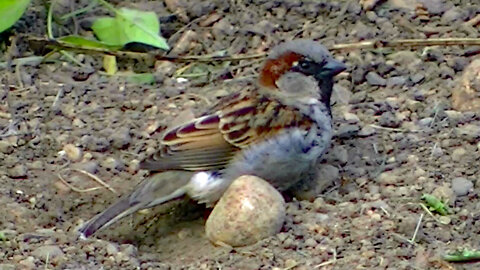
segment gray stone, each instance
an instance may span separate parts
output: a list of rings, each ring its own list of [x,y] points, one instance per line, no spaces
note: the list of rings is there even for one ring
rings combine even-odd
[[[112,142],[112,144],[115,148],[122,149],[126,147],[130,144],[132,139],[130,134],[130,130],[125,127],[123,127],[118,130],[112,133],[109,138]]]
[[[2,140],[1,142],[0,140],[0,153],[9,154],[13,152],[14,150],[14,148],[12,144],[6,140]]]
[[[384,127],[397,128],[401,125],[401,120],[396,117],[396,115],[391,112],[386,112],[382,114],[379,120],[379,124]]]
[[[417,84],[421,82],[425,79],[425,76],[424,75],[420,73],[417,73],[413,75],[410,77],[410,81],[411,80],[413,84]]]
[[[458,20],[463,20],[465,16],[465,14],[460,8],[454,7],[447,11],[442,15],[441,20],[444,23],[451,23]]]
[[[353,104],[361,103],[365,101],[367,97],[367,95],[366,91],[358,91],[360,92],[356,92],[352,95],[350,103]]]
[[[375,86],[386,86],[387,84],[387,80],[381,77],[378,73],[374,72],[370,72],[366,74],[366,79],[369,84]]]
[[[431,117],[425,117],[427,118],[420,119],[418,122],[419,125],[423,127],[427,127],[430,126],[433,120],[433,118]]]
[[[345,105],[350,103],[350,101],[352,94],[349,90],[342,86],[338,84],[335,84],[333,88],[332,96],[331,99],[331,103],[334,104],[338,104]]]
[[[465,178],[461,177],[457,177],[452,180],[452,189],[454,193],[458,196],[462,196],[467,195],[469,191],[473,189],[473,183],[469,180]]]
[[[443,156],[444,153],[442,147],[439,145],[435,145],[432,150],[431,156],[432,155],[434,157],[439,157]]]
[[[42,246],[35,249],[32,253],[32,255],[36,257],[45,261],[47,258],[51,259],[55,257],[62,256],[64,256],[64,253],[58,246],[54,245],[48,245],[46,246]]]
[[[92,137],[90,142],[87,146],[88,149],[92,151],[102,152],[106,151],[109,147],[110,145],[109,141],[105,138],[99,137]]]
[[[389,59],[400,66],[408,66],[420,60],[418,54],[412,51],[408,51],[404,50],[405,51],[400,51],[393,53],[389,55],[388,56]]]
[[[118,246],[112,243],[108,243],[106,246],[106,251],[107,255],[111,256],[117,254],[119,251],[117,247]]]
[[[458,161],[462,159],[467,153],[467,152],[468,151],[463,148],[456,148],[452,153],[452,155],[451,156],[454,161]]]
[[[360,129],[360,128],[358,125],[354,124],[342,124],[338,129],[335,135],[339,138],[344,139],[350,139],[356,136],[358,133]]]
[[[453,5],[454,4],[450,2],[452,1],[436,0],[421,0],[417,1],[420,2],[427,10],[430,15],[437,15],[441,14],[450,9]]]
[[[376,132],[375,128],[374,128],[370,126],[365,126],[358,132],[358,136],[361,137],[367,137],[375,134]]]
[[[339,175],[339,169],[336,167],[332,165],[328,164],[321,164],[319,167],[319,173],[318,171],[319,179],[320,181],[329,183],[330,184],[336,181],[340,178]]]
[[[343,146],[336,146],[330,151],[330,155],[328,156],[328,160],[330,164],[334,164],[345,165],[348,161],[348,153],[345,147]]]
[[[387,79],[387,86],[391,87],[392,86],[401,86],[405,85],[406,82],[406,78],[403,76],[395,76]]]
[[[7,169],[7,175],[12,178],[26,178],[28,174],[28,171],[26,166],[22,164],[18,164],[12,168]]]
[[[15,270],[16,268],[14,264],[7,264],[3,263],[1,264],[0,265],[0,270]]]
[[[317,245],[317,241],[316,240],[312,238],[307,238],[309,239],[305,240],[305,245],[308,247],[315,247]]]
[[[93,161],[89,161],[76,164],[73,166],[77,169],[83,170],[93,174],[97,172],[99,167],[97,162],[92,160]]]
[[[461,127],[455,128],[454,130],[457,135],[458,136],[470,142],[476,142],[477,139],[480,138],[480,126],[479,126],[475,124],[468,124]]]

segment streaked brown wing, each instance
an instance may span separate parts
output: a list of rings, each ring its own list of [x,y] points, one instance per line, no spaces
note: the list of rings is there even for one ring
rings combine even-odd
[[[158,171],[174,169],[195,170],[208,170],[222,168],[230,161],[238,150],[269,137],[286,128],[294,126],[305,126],[310,123],[303,115],[294,108],[283,105],[277,100],[259,94],[254,91],[232,94],[225,98],[215,107],[220,110],[169,130],[163,136],[161,142],[163,148],[151,159],[142,163],[140,167],[153,171]]]
[[[224,109],[220,116],[220,130],[224,136],[225,140],[239,148],[243,148],[272,136],[285,129],[285,128],[298,127],[307,129],[311,125],[311,121],[295,108],[284,105],[279,101],[271,97],[260,95],[255,100],[255,104],[246,99]]]
[[[159,171],[176,169],[191,170],[207,170],[220,168],[224,166],[232,157],[237,148],[226,141],[218,130],[220,119],[218,115],[212,114],[195,119],[188,123],[176,127],[167,131],[163,136],[160,142],[162,149],[151,158],[145,161],[141,165],[142,168],[152,171]]]

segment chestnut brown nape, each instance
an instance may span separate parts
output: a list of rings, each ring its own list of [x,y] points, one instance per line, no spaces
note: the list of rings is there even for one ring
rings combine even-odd
[[[259,77],[259,81],[260,85],[270,88],[277,88],[276,84],[275,82],[292,67],[293,63],[299,61],[303,56],[296,53],[290,51],[285,53],[277,58],[273,59],[267,59],[260,73]]]

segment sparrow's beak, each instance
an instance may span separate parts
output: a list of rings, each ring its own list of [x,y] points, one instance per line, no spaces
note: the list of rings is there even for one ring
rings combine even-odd
[[[346,70],[346,65],[342,62],[339,61],[335,59],[330,59],[327,64],[322,67],[322,75],[328,75],[333,77],[334,76],[340,73],[345,70]]]

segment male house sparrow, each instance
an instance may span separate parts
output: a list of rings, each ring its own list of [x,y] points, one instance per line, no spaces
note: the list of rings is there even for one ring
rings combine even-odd
[[[135,190],[83,225],[79,230],[82,236],[86,237],[124,217],[141,209],[149,208],[186,195],[201,203],[213,204],[219,199],[233,180],[242,175],[255,175],[266,180],[280,191],[290,188],[305,176],[328,147],[332,136],[332,122],[330,104],[334,76],[346,69],[344,64],[334,59],[324,46],[312,40],[293,40],[281,44],[273,48],[260,72],[258,87],[229,95],[222,99],[202,116],[187,123],[171,128],[164,133],[160,142],[161,148],[156,154],[141,164],[141,168],[157,173],[144,180]]]

